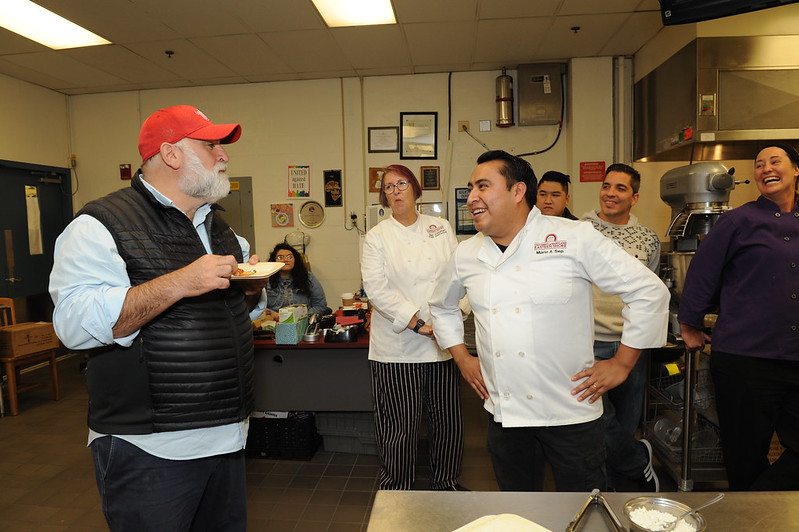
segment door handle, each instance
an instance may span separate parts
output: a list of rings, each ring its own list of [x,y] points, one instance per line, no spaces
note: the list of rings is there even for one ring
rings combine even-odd
[[[9,229],[5,229],[4,234],[6,257],[8,272],[10,277],[5,280],[11,283],[15,283],[22,280],[15,277],[15,260],[13,242],[13,232]]]

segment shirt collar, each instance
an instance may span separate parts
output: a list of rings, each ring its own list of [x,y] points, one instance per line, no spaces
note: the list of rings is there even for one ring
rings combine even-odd
[[[144,179],[141,179],[141,182],[145,188],[149,191],[158,202],[169,207],[178,208],[173,201],[164,195]],[[192,222],[195,228],[203,224],[212,208],[210,204],[206,203],[196,209]]]

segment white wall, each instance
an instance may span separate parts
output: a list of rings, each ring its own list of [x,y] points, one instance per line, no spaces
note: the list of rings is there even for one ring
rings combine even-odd
[[[67,97],[62,94],[2,75],[0,77],[0,159],[58,167],[68,167],[69,141],[67,115]]]
[[[521,153],[540,150],[550,145],[557,134],[557,126],[496,128],[495,80],[500,71],[453,73],[451,79],[451,127],[449,113],[448,74],[434,74],[375,77],[360,79],[313,80],[74,96],[69,99],[72,151],[77,156],[80,185],[75,196],[75,210],[91,200],[129,184],[119,179],[119,164],[130,163],[135,169],[140,162],[136,145],[140,123],[157,108],[178,104],[192,104],[203,110],[214,122],[241,122],[244,131],[239,142],[229,146],[231,176],[253,176],[256,251],[263,257],[291,230],[300,229],[312,238],[307,250],[314,272],[323,284],[331,306],[337,306],[340,293],[360,287],[358,259],[359,231],[345,229],[351,211],[358,215],[358,225],[363,230],[366,205],[377,203],[377,193],[368,193],[368,168],[403,163],[417,173],[422,165],[441,166],[441,190],[424,191],[422,202],[449,201],[450,220],[454,223],[454,188],[466,185],[477,158],[486,148],[465,133],[456,131],[458,120],[469,120],[473,135],[489,148]],[[367,153],[366,127],[398,125],[401,112],[438,112],[438,158],[434,160],[400,160],[398,153]],[[322,170],[343,170],[344,207],[327,207],[324,225],[315,229],[304,228],[296,218],[296,212],[304,200],[286,198],[288,165],[311,165],[311,199],[324,203]],[[568,122],[559,142],[544,154],[528,157],[538,175],[551,168],[571,173]],[[295,228],[275,228],[271,227],[270,204],[293,202],[295,206]],[[589,108],[595,107],[608,91],[583,94]],[[493,126],[490,132],[479,132],[479,120],[490,120]]]
[[[307,251],[315,274],[320,278],[332,306],[337,306],[340,293],[360,287],[358,260],[359,231],[344,229],[350,212],[357,213],[361,230],[367,205],[377,203],[377,193],[368,193],[368,168],[402,162],[416,173],[423,164],[441,166],[441,190],[424,191],[422,202],[448,201],[450,220],[454,223],[454,188],[465,186],[479,156],[486,148],[521,153],[543,150],[555,140],[558,126],[496,128],[495,81],[499,71],[443,74],[391,76],[356,79],[315,80],[83,95],[68,98],[15,80],[0,78],[0,96],[21,94],[23,105],[11,106],[18,124],[26,124],[27,114],[47,115],[47,126],[24,126],[23,141],[5,142],[11,148],[2,158],[65,166],[70,152],[76,155],[74,210],[85,203],[129,184],[119,178],[119,164],[140,164],[136,143],[140,125],[149,114],[161,107],[183,103],[197,106],[216,122],[241,122],[244,131],[241,140],[228,148],[231,158],[229,173],[233,176],[253,176],[256,252],[263,256],[290,231],[298,228],[312,237]],[[598,184],[579,182],[579,161],[592,160],[613,162],[612,87],[612,58],[589,58],[572,61],[566,80],[568,113],[559,142],[543,154],[528,157],[538,175],[551,168],[573,175],[573,210],[578,214],[596,206]],[[304,228],[295,217],[295,228],[272,228],[270,214],[270,204],[292,202],[297,211],[304,200],[286,198],[287,166],[295,164],[311,165],[311,198],[324,203],[322,171],[330,168],[343,170],[344,206],[326,208],[325,224],[315,229]],[[399,125],[400,111],[435,111],[439,117],[437,160],[400,160],[398,153],[385,154],[367,153],[366,127]],[[469,120],[474,138],[457,130],[457,121]],[[491,131],[479,132],[479,120],[490,120]],[[658,203],[656,186],[643,189]]]

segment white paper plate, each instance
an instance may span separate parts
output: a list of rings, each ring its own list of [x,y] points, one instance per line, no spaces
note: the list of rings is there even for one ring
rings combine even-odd
[[[270,276],[282,269],[285,264],[281,262],[260,262],[256,264],[242,263],[237,266],[246,272],[253,272],[252,274],[246,275],[232,275],[230,280],[235,280],[262,279]]]
[[[482,517],[455,530],[454,532],[552,532],[540,525],[514,514],[500,514],[498,515],[489,515]]]

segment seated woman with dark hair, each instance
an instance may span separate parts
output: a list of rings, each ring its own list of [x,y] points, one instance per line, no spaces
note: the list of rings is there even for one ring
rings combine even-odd
[[[273,249],[268,260],[272,262],[282,262],[286,265],[275,275],[270,278],[267,287],[267,308],[272,312],[276,312],[282,307],[294,304],[306,304],[308,308],[308,314],[324,314],[328,308],[323,288],[317,278],[306,269],[304,262],[298,251],[290,245],[283,243],[278,243]]]

